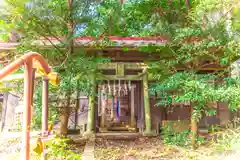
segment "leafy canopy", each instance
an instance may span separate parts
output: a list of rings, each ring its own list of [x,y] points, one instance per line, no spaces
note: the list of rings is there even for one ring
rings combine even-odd
[[[122,5],[119,0],[89,1],[81,1],[73,0],[70,8],[67,0],[49,0],[36,1],[8,0],[8,5],[4,9],[9,12],[2,12],[0,23],[1,33],[7,33],[13,29],[22,34],[21,43],[17,51],[30,50],[39,51],[43,50],[37,46],[29,45],[31,41],[43,37],[51,43],[49,36],[59,40],[59,44],[47,49],[42,52],[63,76],[60,87],[65,91],[74,91],[78,80],[82,82],[80,86],[89,93],[88,73],[96,71],[96,62],[105,62],[109,60],[97,57],[88,57],[84,55],[85,51],[82,49],[75,49],[69,53],[75,38],[79,36],[92,36],[97,38],[103,36],[134,36],[138,37],[147,36],[154,36],[152,37],[164,36],[168,38],[168,43],[162,46],[154,46],[138,47],[139,51],[157,54],[162,58],[154,61],[148,60],[149,68],[149,72],[153,74],[156,82],[152,90],[157,91],[159,90],[172,99],[179,101],[189,101],[195,103],[199,113],[201,110],[210,110],[207,106],[207,101],[227,101],[234,107],[238,106],[238,95],[239,87],[238,83],[229,83],[237,80],[229,78],[221,85],[213,87],[206,82],[206,79],[218,79],[230,71],[230,64],[239,58],[240,49],[238,34],[239,36],[239,2],[236,0],[194,0],[190,1],[180,0],[164,0],[160,1],[152,0],[128,0]],[[211,73],[201,79],[199,75],[201,68],[213,65],[218,66],[218,68],[224,68],[224,71]],[[179,91],[176,93],[170,93],[169,89]],[[185,71],[179,74],[179,70]]]

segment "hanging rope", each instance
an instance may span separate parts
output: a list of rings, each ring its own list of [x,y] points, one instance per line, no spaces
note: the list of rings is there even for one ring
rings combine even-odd
[[[103,105],[102,109],[102,113],[101,113],[103,116],[106,109],[105,106],[106,108],[107,102],[106,104],[107,100],[107,99],[106,95],[107,96],[106,92],[106,88],[104,84],[103,87],[103,91],[102,92],[103,96],[102,103],[103,104],[102,107]]]
[[[113,96],[116,96],[116,84],[114,79],[113,93]]]
[[[116,97],[112,96],[112,104],[111,115],[111,119],[115,118],[114,117],[114,102],[115,98]]]
[[[124,92],[125,96],[129,93],[128,92],[127,82],[125,80],[124,84],[124,88],[125,88]]]
[[[130,92],[131,89],[131,81],[129,79],[128,86]]]
[[[111,95],[112,94],[111,91],[110,81],[108,79],[108,95]]]
[[[119,97],[117,96],[116,110],[116,119],[119,120],[120,120],[120,116],[119,109],[120,108]]]
[[[119,92],[118,90],[119,94],[119,99],[121,96],[121,82],[119,78]],[[119,116],[119,118],[121,114],[121,110],[120,99],[119,101],[119,109],[118,107]]]
[[[116,109],[116,119],[119,120],[120,120],[120,111],[119,113],[120,107],[120,99],[119,101],[120,95],[120,79],[118,85],[117,95],[116,98],[117,96]]]

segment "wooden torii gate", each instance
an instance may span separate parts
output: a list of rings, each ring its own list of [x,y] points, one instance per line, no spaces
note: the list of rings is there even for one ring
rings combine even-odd
[[[33,99],[33,90],[35,74],[35,71],[46,77],[48,77],[43,80],[43,113],[42,122],[43,120],[42,127],[42,135],[44,135],[48,128],[47,118],[48,106],[48,81],[49,81],[56,85],[59,83],[59,76],[57,73],[51,72],[51,69],[47,62],[40,54],[33,52],[28,52],[21,57],[16,60],[5,67],[1,70],[0,71],[0,80],[12,73],[15,70],[19,68],[23,65],[25,66],[23,79],[24,77],[24,104],[25,110],[24,108],[23,133],[24,133],[23,140],[23,145],[24,153],[23,160],[29,160],[30,158],[30,134],[31,112],[31,107]]]

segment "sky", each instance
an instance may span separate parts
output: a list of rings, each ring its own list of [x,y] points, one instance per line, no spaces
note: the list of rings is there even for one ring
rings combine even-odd
[[[0,6],[2,6],[4,2],[4,0],[0,0]]]

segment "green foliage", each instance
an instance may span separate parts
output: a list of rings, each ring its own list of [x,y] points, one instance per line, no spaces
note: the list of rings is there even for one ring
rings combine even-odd
[[[51,144],[47,147],[49,152],[48,151],[48,156],[51,157],[58,158],[66,160],[82,160],[81,155],[80,155],[72,150],[73,148],[74,147],[68,144],[67,143],[68,139],[56,138],[58,137],[54,138]]]
[[[156,105],[162,106],[166,106],[171,105],[172,102],[190,102],[196,106],[193,105],[194,111],[192,116],[196,118],[199,122],[202,116],[206,115],[210,116],[216,114],[216,110],[210,106],[209,107],[209,102],[225,102],[229,104],[230,109],[235,110],[239,105],[239,88],[238,79],[230,78],[225,78],[222,83],[216,84],[211,83],[211,81],[220,78],[216,75],[210,74],[205,75],[201,74],[201,75],[193,73],[187,72],[180,72],[182,73],[177,73],[160,82],[153,85],[151,89],[151,93],[154,94],[156,91],[161,99]]]
[[[166,144],[172,145],[185,146],[185,147],[190,145],[190,142],[191,144],[188,134],[189,136],[189,131],[187,130],[183,132],[177,133],[173,132],[173,128],[171,126],[167,126],[162,128],[163,132],[161,132],[165,134],[162,135],[163,141]]]
[[[61,74],[61,82],[58,88],[51,88],[50,93],[52,97],[56,97],[59,103],[49,103],[51,121],[54,121],[58,114],[58,107],[69,107],[71,98],[75,96],[76,91],[81,91],[89,95],[90,93],[89,73],[96,72],[97,67],[97,63],[104,62],[107,60],[101,57],[89,57],[85,56],[85,51],[82,50],[81,46],[74,46],[73,41],[77,36],[77,25],[88,21],[92,13],[91,8],[97,4],[93,1],[72,1],[72,3],[66,0],[58,0],[50,1],[46,0],[42,1],[32,1],[12,0],[8,0],[5,7],[0,9],[5,11],[0,14],[1,18],[0,24],[1,29],[0,32],[4,35],[8,34],[10,31],[18,33],[21,37],[19,40],[20,44],[17,49],[17,53],[21,53],[27,50],[35,51],[40,53],[47,59],[49,64],[53,66],[53,69]],[[39,127],[41,123],[41,88],[40,86],[36,88],[36,94],[34,102],[35,112],[35,116],[33,121],[35,127]],[[53,47],[49,49],[43,49],[31,42],[42,38],[46,39]],[[59,40],[58,44],[53,43],[54,40]],[[67,99],[67,103],[63,102]]]
[[[190,147],[191,143],[190,136],[191,132],[188,130],[186,130],[182,132],[174,132],[173,127],[170,125],[169,125],[165,127],[162,127],[162,138],[164,143],[170,145],[175,145],[183,147]],[[204,143],[204,139],[200,137],[195,138],[197,139],[197,144],[200,145]]]
[[[7,92],[11,90],[11,89],[6,87],[1,81],[0,83],[0,92],[3,92],[1,93],[6,92]]]
[[[34,113],[33,119],[31,124],[34,130],[35,129],[39,129],[41,128],[42,120],[42,84],[40,83],[35,86],[34,102],[33,107],[34,108],[33,115]],[[54,124],[55,121],[58,120],[59,115],[59,109],[58,111],[56,103],[49,103],[49,107],[48,123],[50,124]],[[49,89],[50,93],[54,93],[57,91],[55,91],[56,89],[51,86],[50,87]],[[49,98],[49,101],[51,101],[51,98]]]
[[[143,36],[164,35],[168,35],[171,30],[179,25],[178,23],[184,23],[183,19],[187,14],[186,4],[184,0],[170,2],[166,0],[162,1],[156,1],[152,0],[146,1],[139,1],[133,0],[125,1],[123,5],[120,4],[120,1],[116,0],[103,0],[100,4],[96,5],[96,14],[91,20],[86,30],[85,34],[93,36],[109,35],[128,36]]]
[[[215,138],[213,140],[213,146],[216,147],[217,150],[239,150],[240,146],[240,133],[239,135],[240,128],[236,128],[234,129],[228,129],[221,132],[219,132],[215,133]]]

